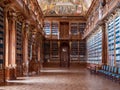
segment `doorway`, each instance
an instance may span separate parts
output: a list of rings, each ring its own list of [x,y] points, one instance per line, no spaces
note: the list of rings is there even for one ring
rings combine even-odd
[[[63,67],[69,67],[70,65],[69,52],[69,42],[62,42],[61,45],[60,51],[61,50],[60,52],[61,56],[60,54],[61,57],[60,62],[60,66]]]

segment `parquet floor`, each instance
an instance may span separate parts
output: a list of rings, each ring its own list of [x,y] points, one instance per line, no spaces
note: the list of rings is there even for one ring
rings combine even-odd
[[[88,70],[87,70],[84,68],[71,68],[67,69],[59,68],[43,68],[45,69],[41,70],[41,74],[40,75],[25,77],[18,78],[18,80],[12,80],[7,82],[9,83],[5,86],[0,86],[0,90],[120,90],[120,84],[116,83],[117,82],[112,82],[112,81],[101,76],[95,75],[91,75]]]

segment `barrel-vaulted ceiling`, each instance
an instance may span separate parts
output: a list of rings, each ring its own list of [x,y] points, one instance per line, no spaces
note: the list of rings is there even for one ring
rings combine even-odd
[[[47,16],[78,16],[85,15],[85,14],[89,8],[93,0],[38,0],[40,6],[42,10],[44,15]]]

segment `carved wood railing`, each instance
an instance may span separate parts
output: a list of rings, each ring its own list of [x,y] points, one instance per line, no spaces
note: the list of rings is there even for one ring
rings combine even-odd
[[[94,18],[93,23],[95,25],[87,25],[85,31],[84,30],[84,35],[82,37],[83,39],[89,35],[96,27],[98,23],[99,22],[104,19],[114,10],[115,10],[116,7],[120,7],[120,1],[118,0],[110,0],[105,4],[107,5],[103,6],[101,10],[102,11],[101,15],[102,13],[102,16],[99,20],[99,9],[95,12],[90,14],[95,14],[93,18]],[[88,20],[88,23],[91,23],[91,20]],[[94,4],[93,8],[96,7]],[[92,13],[92,8],[91,11]],[[97,3],[97,0],[96,1]],[[90,12],[90,11],[89,10],[89,12]]]

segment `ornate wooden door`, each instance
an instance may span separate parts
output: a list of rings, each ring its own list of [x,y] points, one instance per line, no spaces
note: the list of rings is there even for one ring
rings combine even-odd
[[[69,23],[67,22],[60,22],[60,38],[63,39],[69,39]]]
[[[69,56],[69,46],[67,45],[62,45],[61,48],[61,55],[60,66],[63,67],[69,67],[70,63]]]

